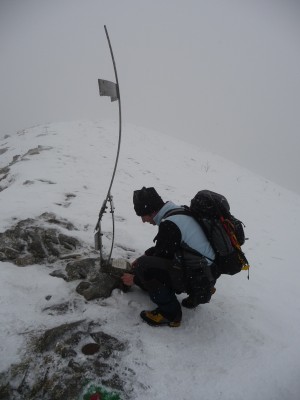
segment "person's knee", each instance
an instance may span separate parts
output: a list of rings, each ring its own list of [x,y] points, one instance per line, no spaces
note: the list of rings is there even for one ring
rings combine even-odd
[[[168,273],[165,269],[163,264],[162,264],[161,260],[156,257],[146,256],[141,256],[137,261],[135,269],[135,274],[142,282],[147,281],[156,280],[162,282],[168,281]]]
[[[142,275],[151,267],[153,263],[151,263],[150,257],[146,256],[140,256],[136,261],[136,265],[134,270],[137,275]]]

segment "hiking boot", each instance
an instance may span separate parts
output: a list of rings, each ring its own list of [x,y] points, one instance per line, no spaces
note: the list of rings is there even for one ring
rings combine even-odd
[[[187,298],[183,299],[181,303],[183,307],[191,309],[196,308],[199,304],[203,304],[208,303],[212,295],[216,292],[216,288],[214,287],[213,286],[210,290],[209,299],[202,296],[189,295]]]
[[[200,303],[196,301],[194,297],[190,295],[188,297],[182,300],[181,305],[186,308],[192,309],[197,307]]]
[[[181,322],[181,319],[176,319],[172,321],[168,319],[161,315],[159,309],[157,309],[150,311],[145,311],[147,310],[142,311],[140,315],[142,319],[150,325],[153,326],[162,326],[179,327]]]

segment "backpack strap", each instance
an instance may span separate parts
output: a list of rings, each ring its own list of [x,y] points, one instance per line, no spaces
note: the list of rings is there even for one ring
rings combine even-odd
[[[184,205],[184,206],[179,207],[175,209],[171,210],[167,212],[163,215],[162,220],[174,215],[185,215],[193,217],[192,213],[190,212],[189,207]]]

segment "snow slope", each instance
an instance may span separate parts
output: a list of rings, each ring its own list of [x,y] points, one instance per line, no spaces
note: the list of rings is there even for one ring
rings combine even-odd
[[[116,239],[113,258],[125,257],[132,260],[150,246],[158,228],[144,224],[135,214],[132,205],[132,191],[143,186],[154,186],[165,200],[171,200],[180,204],[187,204],[197,191],[205,188],[224,194],[229,200],[233,214],[245,222],[248,241],[244,247],[251,266],[249,282],[245,271],[234,277],[223,276],[218,280],[216,293],[209,304],[201,306],[194,310],[184,310],[181,328],[152,328],[140,321],[139,312],[152,306],[150,300],[136,286],[127,295],[115,290],[110,299],[89,302],[86,308],[68,316],[70,321],[77,320],[78,316],[103,321],[106,332],[129,341],[130,347],[122,361],[136,372],[135,399],[144,400],[188,399],[233,400],[298,400],[300,396],[300,270],[298,266],[298,244],[300,220],[300,197],[228,161],[186,143],[146,129],[128,125],[124,127],[119,165],[112,191],[114,198],[116,222]],[[94,228],[101,205],[106,195],[115,159],[118,127],[116,122],[89,122],[83,121],[33,127],[0,140],[0,169],[9,165],[8,175],[0,181],[1,233],[18,220],[37,216],[48,210],[76,224],[78,238],[92,245]],[[36,265],[22,268],[0,261],[0,372],[19,359],[24,341],[24,333],[33,329],[51,327],[66,321],[66,316],[49,317],[41,312],[43,308],[59,301],[75,301],[79,295],[75,292],[76,282],[68,283],[60,279],[49,276],[49,268]],[[111,227],[109,213],[102,221],[108,237]],[[50,301],[45,300],[45,295],[53,295]]]

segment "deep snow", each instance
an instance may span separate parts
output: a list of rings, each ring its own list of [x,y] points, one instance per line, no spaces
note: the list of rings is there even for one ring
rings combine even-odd
[[[143,128],[130,125],[124,127],[119,165],[113,187],[116,222],[116,238],[113,257],[134,259],[152,244],[157,228],[145,224],[135,215],[132,205],[132,191],[143,186],[154,186],[164,199],[184,204],[200,189],[208,189],[224,194],[229,200],[233,214],[245,222],[248,241],[244,247],[251,266],[249,282],[245,271],[233,277],[222,276],[216,284],[217,291],[210,303],[193,310],[184,309],[181,328],[151,328],[140,320],[139,312],[152,306],[150,300],[136,286],[127,294],[115,290],[111,298],[89,302],[85,308],[68,315],[51,317],[41,312],[44,307],[68,300],[71,304],[79,295],[75,292],[76,282],[69,283],[50,276],[48,267],[37,265],[22,268],[0,261],[0,373],[21,357],[26,332],[39,328],[48,328],[83,317],[101,321],[106,332],[129,341],[130,347],[123,359],[124,364],[136,372],[135,399],[142,400],[190,399],[231,400],[298,400],[300,396],[300,273],[298,265],[298,244],[300,220],[300,197],[226,160],[186,143]],[[37,126],[4,138],[0,142],[0,169],[11,164],[8,176],[0,181],[1,233],[18,220],[37,216],[47,211],[68,219],[78,228],[74,235],[88,244],[93,245],[93,232],[101,205],[106,195],[115,159],[118,127],[116,122],[93,122],[82,121]],[[108,237],[111,231],[110,214],[105,214],[103,224]],[[27,151],[39,147],[39,154]],[[48,295],[53,295],[49,302],[44,298]],[[109,239],[104,243],[108,250]]]

